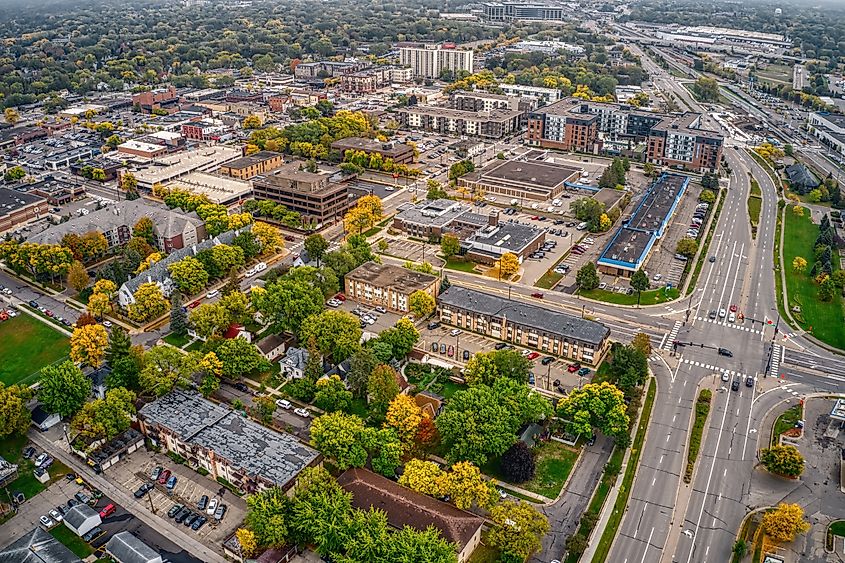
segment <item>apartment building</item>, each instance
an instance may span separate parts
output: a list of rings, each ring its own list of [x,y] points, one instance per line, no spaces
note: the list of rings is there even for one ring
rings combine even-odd
[[[269,174],[260,175],[253,178],[253,194],[258,199],[267,199],[283,204],[289,209],[300,213],[304,221],[314,222],[321,226],[340,221],[350,206],[353,199],[346,182],[335,180],[331,172],[309,172],[305,170],[303,162],[296,161],[283,165]]]
[[[719,134],[713,131],[707,131],[699,128],[701,118],[699,114],[687,113],[681,116],[664,120],[653,127],[649,133],[646,158],[648,162],[660,165],[699,171],[715,171],[719,166],[721,159],[723,142],[724,138]]]
[[[414,45],[400,46],[400,65],[411,67],[414,77],[439,78],[442,72],[446,70],[456,73],[460,71],[473,72],[473,51],[469,49],[459,49],[453,44],[434,45],[428,44],[416,44]]]
[[[503,109],[495,109],[491,111],[467,111],[431,106],[411,106],[398,110],[399,124],[404,128],[449,135],[477,137],[491,139],[500,139],[520,130],[521,117],[524,112],[519,110]]]
[[[348,298],[360,303],[370,306],[382,306],[390,311],[402,314],[408,313],[410,295],[417,291],[422,291],[436,299],[439,287],[439,280],[437,276],[414,271],[396,265],[367,262],[345,275],[345,293]]]
[[[357,61],[316,61],[318,62],[299,63],[294,70],[294,77],[299,80],[311,80],[334,77],[338,77],[361,70],[367,67],[368,63]]]
[[[564,21],[573,15],[573,7],[565,5],[559,2],[529,2],[508,1],[504,2],[486,2],[482,4],[483,19],[496,22],[531,21]]]
[[[317,451],[304,444],[291,434],[272,430],[224,406],[208,401],[195,392],[177,389],[143,406],[137,414],[141,430],[154,444],[185,459],[189,466],[206,471],[213,481],[224,479],[242,492],[252,493],[275,487],[287,491],[293,487],[300,472],[306,468],[320,465],[322,457]]]
[[[242,180],[248,180],[260,174],[264,174],[278,168],[285,162],[282,154],[270,151],[259,151],[259,152],[233,160],[222,165],[218,173]]]
[[[352,73],[344,74],[340,79],[340,86],[342,91],[354,93],[371,93],[392,83],[402,83],[409,82],[413,77],[413,73],[412,68],[391,66],[384,66],[366,69]]]
[[[826,146],[841,156],[845,156],[845,116],[834,114],[827,112],[814,112],[809,114],[808,121],[808,126],[810,133],[820,141],[822,145]]]
[[[453,285],[438,296],[438,314],[442,323],[529,348],[593,366],[600,364],[610,346],[610,330],[603,324],[565,313],[493,294]]]
[[[546,105],[554,103],[562,99],[562,95],[561,90],[557,89],[516,84],[499,83],[499,87],[505,95],[528,97],[532,97],[538,99],[538,105]]]
[[[166,110],[170,112],[178,110],[178,104],[179,98],[175,86],[169,86],[166,88],[161,88],[137,93],[132,95],[132,105],[139,108],[145,113],[151,113],[155,110],[162,109]]]

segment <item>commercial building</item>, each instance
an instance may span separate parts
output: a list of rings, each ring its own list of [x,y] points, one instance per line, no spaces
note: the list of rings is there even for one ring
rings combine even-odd
[[[808,119],[808,128],[811,134],[819,140],[822,145],[837,153],[841,156],[845,157],[845,116],[826,112],[814,112],[809,114]]]
[[[222,145],[217,145],[178,153],[158,158],[155,163],[151,163],[145,168],[135,173],[139,188],[151,189],[154,184],[159,183],[163,185],[189,173],[197,171],[204,172],[213,170],[230,161],[243,156],[240,148]]]
[[[414,77],[419,77],[435,79],[440,77],[444,70],[455,74],[462,71],[473,73],[473,59],[474,55],[472,49],[459,49],[452,44],[414,44],[400,46],[399,52],[400,64],[411,68]]]
[[[78,557],[68,548],[48,532],[43,530],[40,526],[36,526],[30,531],[24,534],[7,546],[0,549],[0,563],[82,563],[82,560]]]
[[[144,199],[130,201],[124,200],[51,227],[30,237],[28,241],[43,244],[60,244],[63,237],[71,233],[81,235],[93,231],[102,233],[105,237],[110,249],[128,242],[131,238],[134,225],[142,218],[146,217],[152,220],[154,227],[154,241],[157,248],[166,253],[198,243],[206,238],[205,224],[194,212],[188,213],[167,208],[164,204],[157,204]]]
[[[23,192],[8,188],[0,188],[0,233],[4,233],[21,227],[46,215],[49,211],[46,198],[38,194]]]
[[[490,111],[465,111],[448,108],[429,106],[408,106],[397,111],[400,124],[403,128],[456,136],[471,136],[492,139],[500,139],[519,131],[523,112],[519,110],[505,109],[497,109]]]
[[[680,200],[688,186],[690,178],[683,175],[664,173],[648,188],[629,220],[620,227],[608,243],[597,261],[598,270],[609,275],[629,277],[644,265],[653,246],[663,235]]]
[[[250,182],[226,176],[202,172],[192,172],[168,184],[166,188],[177,189],[205,196],[213,203],[227,205],[236,203],[252,195],[252,186]]]
[[[294,70],[294,77],[299,80],[310,80],[334,77],[339,77],[349,73],[356,72],[367,67],[367,63],[358,61],[318,61],[316,62],[299,63]]]
[[[379,89],[394,83],[399,84],[409,82],[413,77],[413,73],[412,69],[407,67],[385,66],[379,66],[345,74],[340,77],[340,87],[342,91],[353,93],[371,93]]]
[[[458,185],[463,186],[476,193],[501,195],[510,198],[544,201],[556,198],[564,191],[566,183],[576,181],[579,175],[579,169],[547,162],[504,160],[495,160],[489,165],[458,178]]]
[[[341,220],[352,203],[347,182],[333,178],[334,174],[329,172],[309,172],[304,169],[304,163],[296,161],[282,165],[271,173],[257,176],[253,180],[253,194],[258,199],[268,199],[285,205],[288,209],[300,213],[304,221],[308,221],[323,225]]]
[[[528,255],[540,248],[545,240],[545,231],[530,225],[524,225],[516,223],[499,222],[498,224],[481,227],[473,234],[461,240],[461,252],[468,258],[479,263],[492,265],[506,253],[514,254],[521,262]]]
[[[562,93],[560,89],[531,86],[525,85],[500,83],[499,87],[505,95],[529,97],[533,97],[537,99],[540,105],[546,105],[554,103],[562,99]]]
[[[473,212],[469,206],[454,200],[439,199],[437,200],[427,200],[415,205],[410,203],[401,205],[393,221],[393,228],[414,237],[438,240],[444,233],[453,233],[465,230],[472,232],[485,225],[496,223],[496,212],[489,216],[485,216]]]
[[[205,142],[219,142],[228,138],[231,134],[231,128],[219,119],[206,118],[201,120],[188,123],[182,125],[181,131],[185,138],[187,139]]]
[[[137,93],[132,95],[132,105],[139,108],[143,113],[151,113],[155,110],[164,109],[171,113],[177,110],[179,98],[174,86],[169,86],[165,88],[156,89]]]
[[[167,154],[168,148],[163,144],[158,144],[145,142],[138,140],[128,140],[117,146],[118,153],[139,157],[145,159],[153,159]]]
[[[143,542],[130,532],[124,530],[112,536],[106,544],[105,549],[107,554],[118,563],[162,563],[162,557],[158,552]]]
[[[453,505],[413,491],[389,479],[362,468],[354,468],[346,471],[338,479],[338,483],[343,489],[352,494],[352,504],[355,508],[366,511],[373,509],[384,511],[389,525],[398,531],[406,526],[422,532],[430,527],[436,528],[445,540],[455,545],[459,563],[466,562],[480,542],[484,519],[474,514],[459,509]]]
[[[525,347],[591,365],[598,365],[608,350],[610,330],[604,324],[543,307],[459,286],[452,285],[438,297],[438,312],[441,322],[453,326]]]
[[[141,431],[157,445],[184,458],[189,466],[204,469],[213,481],[224,479],[240,490],[250,493],[277,486],[286,491],[293,486],[299,473],[305,468],[320,465],[321,455],[289,433],[272,430],[228,408],[205,399],[197,393],[177,389],[143,406],[138,413]]]
[[[533,2],[508,1],[504,2],[486,2],[482,4],[483,16],[485,20],[497,22],[530,21],[564,21],[573,14],[573,8],[560,2]]]
[[[248,180],[260,174],[264,174],[280,167],[284,162],[284,156],[280,153],[269,151],[259,151],[259,152],[233,160],[222,165],[218,171],[221,174],[242,180]]]
[[[381,142],[371,139],[360,137],[347,137],[349,138],[339,139],[331,144],[332,149],[339,151],[343,154],[346,150],[361,151],[371,154],[375,153],[381,155],[383,159],[391,159],[395,164],[410,163],[414,162],[414,148],[407,144],[393,141],[387,142]]]
[[[679,116],[669,116],[640,110],[626,105],[583,100],[575,98],[567,98],[529,114],[527,124],[526,143],[535,146],[592,153],[632,150],[637,144],[646,143],[645,160],[655,164],[681,168],[699,172],[716,170],[720,163],[724,138],[718,132],[701,129],[701,115],[689,112]]]
[[[357,302],[372,306],[382,306],[391,311],[403,314],[409,312],[409,301],[410,295],[417,291],[421,291],[436,299],[439,286],[439,280],[437,276],[414,271],[402,267],[389,264],[380,264],[371,261],[363,264],[345,275],[345,293],[347,297]]]

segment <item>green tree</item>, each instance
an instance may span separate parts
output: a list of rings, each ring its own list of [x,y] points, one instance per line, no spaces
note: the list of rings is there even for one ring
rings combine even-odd
[[[644,384],[645,380],[648,375],[648,369],[647,356],[632,345],[627,345],[615,344],[613,348],[613,355],[610,365],[610,373],[613,379],[617,383],[620,388],[629,393],[636,387]]]
[[[40,384],[38,392],[38,396],[46,411],[50,413],[57,413],[63,418],[76,414],[91,394],[91,382],[82,372],[79,368],[70,361],[66,360],[60,364],[54,364],[42,368],[40,376]]]
[[[216,303],[204,303],[190,311],[189,317],[189,321],[193,328],[195,333],[203,338],[209,338],[223,332],[229,325],[227,311],[219,302]]]
[[[4,383],[0,382],[0,437],[5,437],[14,434],[18,434],[25,435],[31,423],[31,414],[27,404],[32,397],[32,390],[25,386],[13,385],[7,387]]]
[[[310,428],[311,442],[313,446],[325,456],[334,460],[338,469],[345,470],[351,467],[363,467],[367,460],[368,454],[360,440],[360,436],[364,430],[363,420],[354,415],[348,415],[341,412],[334,412],[315,418]]]
[[[268,285],[264,291],[252,291],[254,306],[271,325],[275,331],[282,331],[299,332],[304,320],[309,317],[320,314],[324,309],[324,293],[311,282],[289,279],[281,279]]]
[[[436,307],[435,299],[429,293],[419,290],[415,290],[409,297],[409,310],[419,319],[427,317],[433,313]]]
[[[632,276],[630,282],[630,287],[637,291],[637,305],[640,306],[641,293],[649,289],[650,283],[648,277],[642,269],[638,269]]]
[[[82,435],[91,438],[102,438],[109,439],[113,438],[130,427],[132,418],[136,411],[134,404],[136,397],[134,393],[123,388],[115,388],[107,391],[104,399],[97,399],[84,405],[71,422],[71,427]]]
[[[712,190],[706,189],[700,193],[699,200],[704,203],[713,204],[716,199],[715,193]]]
[[[517,555],[523,560],[540,551],[542,547],[542,537],[549,532],[550,528],[547,518],[527,502],[506,500],[494,506],[491,510],[490,515],[493,525],[488,533],[487,540],[490,545],[503,551]]]
[[[315,233],[307,237],[304,241],[303,245],[308,254],[309,257],[317,261],[318,266],[329,246],[328,241],[320,234]]]
[[[573,389],[568,396],[560,400],[557,407],[558,416],[570,422],[573,431],[585,435],[592,434],[593,428],[597,428],[606,435],[619,438],[628,435],[629,420],[624,399],[624,394],[615,386],[607,381],[599,384],[587,384],[578,389]]]
[[[732,549],[733,554],[740,559],[744,558],[748,551],[748,545],[746,541],[741,539],[736,541]]]
[[[256,398],[254,402],[257,414],[259,418],[264,424],[268,425],[272,424],[273,414],[277,408],[275,401],[272,396],[268,395]]]
[[[377,366],[371,373],[367,381],[368,401],[370,415],[375,419],[380,421],[384,419],[388,408],[391,402],[398,394],[400,390],[397,380],[398,375],[394,369],[387,365],[382,364]]]
[[[350,390],[355,398],[364,398],[367,394],[367,383],[370,375],[375,368],[379,364],[379,360],[369,348],[365,347],[354,352],[350,358],[350,368],[347,375],[347,381]]]
[[[352,401],[352,393],[346,389],[345,385],[336,374],[327,378],[319,379],[316,384],[316,393],[314,399],[315,406],[327,412],[332,412],[339,411],[350,412]]]
[[[818,294],[820,300],[824,302],[831,302],[836,294],[836,285],[830,277],[826,277],[822,282],[819,287]]]
[[[579,269],[576,275],[576,283],[578,286],[580,291],[588,291],[597,288],[599,284],[599,278],[595,264],[591,262],[588,262]]]
[[[307,342],[313,336],[318,348],[323,355],[331,357],[335,363],[339,363],[348,358],[359,347],[359,343],[362,332],[360,328],[358,319],[348,312],[328,310],[310,316],[303,321],[300,330],[300,340]]]
[[[18,166],[13,166],[5,171],[4,176],[4,180],[7,182],[15,182],[23,179],[26,175],[26,171],[22,167]]]
[[[184,355],[180,350],[167,346],[156,346],[143,353],[143,368],[139,375],[139,384],[142,391],[154,396],[161,396],[167,394],[177,385],[184,386],[192,374],[194,366],[190,356]]]
[[[468,362],[464,372],[464,378],[469,385],[479,384],[492,385],[499,377],[507,377],[526,384],[531,367],[531,362],[516,350],[507,349],[476,353]]]
[[[108,345],[105,355],[106,360],[110,368],[110,372],[107,376],[105,381],[107,388],[112,389],[118,387],[123,387],[129,389],[134,389],[138,387],[138,379],[141,368],[141,358],[143,351],[139,349],[133,350],[130,337],[124,327],[116,326],[109,332]]]
[[[760,460],[762,465],[770,472],[792,478],[797,478],[803,473],[805,461],[799,450],[791,445],[777,445],[770,448],[763,448],[760,452]]]
[[[715,102],[719,101],[720,95],[719,83],[713,78],[702,76],[693,85],[693,90],[700,101],[707,102]]]
[[[182,304],[181,293],[175,290],[171,296],[170,328],[172,333],[178,336],[183,336],[187,334],[188,324],[187,314]]]
[[[201,262],[195,258],[188,256],[168,266],[169,271],[172,279],[181,292],[187,295],[193,295],[205,288],[209,281],[209,277]]]
[[[452,257],[460,252],[460,241],[456,236],[446,233],[441,238],[441,251],[447,259]]]
[[[269,363],[259,352],[256,347],[243,338],[232,338],[226,340],[219,346],[215,352],[222,364],[222,372],[226,377],[233,378],[246,374],[263,371],[270,369]]]
[[[145,216],[137,221],[133,228],[133,236],[144,240],[153,247],[156,245],[155,238],[155,230],[153,220]]]
[[[678,241],[676,248],[676,252],[688,258],[693,258],[698,250],[698,243],[695,239],[688,237],[684,237]]]
[[[254,533],[259,544],[263,546],[274,547],[283,547],[287,542],[291,504],[291,500],[281,488],[275,487],[249,495],[246,499],[247,511],[245,519],[246,526]]]

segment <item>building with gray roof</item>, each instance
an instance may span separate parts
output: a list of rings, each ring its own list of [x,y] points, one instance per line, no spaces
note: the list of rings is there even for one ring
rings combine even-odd
[[[790,189],[800,194],[805,194],[820,186],[820,182],[804,164],[800,163],[795,163],[785,168],[785,173],[790,184]]]
[[[127,531],[121,531],[110,538],[105,547],[107,554],[111,556],[117,563],[162,563],[162,557],[152,548],[143,542],[131,533]]]
[[[87,504],[77,504],[70,509],[64,516],[64,525],[80,537],[101,524],[102,520],[100,515],[97,511]]]
[[[138,414],[142,432],[160,446],[185,458],[189,465],[207,470],[211,479],[223,478],[244,492],[253,492],[276,486],[286,490],[291,488],[300,472],[307,467],[320,465],[322,457],[317,451],[302,443],[294,435],[270,429],[230,409],[207,400],[196,393],[183,390],[176,390],[143,406]]]
[[[453,285],[438,296],[438,311],[441,322],[507,342],[592,365],[598,365],[609,348],[610,330],[603,324],[551,309],[459,286]]]
[[[0,550],[0,563],[81,563],[81,559],[50,534],[39,527],[35,527],[29,532],[25,534],[6,547]]]
[[[469,228],[473,231],[489,222],[489,218],[473,212],[469,205],[453,200],[441,199],[420,202],[416,205],[410,204],[401,205],[398,209],[398,213],[394,216],[393,227],[410,235],[422,238],[432,238],[439,239],[441,235],[447,232]]]
[[[517,256],[521,262],[524,257],[540,248],[545,240],[545,230],[533,226],[516,223],[501,222],[494,225],[488,225],[480,228],[472,235],[461,241],[461,246],[467,257],[479,263],[492,264],[506,253],[511,253]]]

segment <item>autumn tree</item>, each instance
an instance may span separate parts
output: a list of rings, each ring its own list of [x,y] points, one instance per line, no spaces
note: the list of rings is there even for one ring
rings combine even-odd
[[[453,503],[459,508],[467,510],[475,506],[482,508],[489,508],[499,496],[491,482],[485,479],[478,466],[466,461],[461,461],[452,465],[450,469],[445,475],[445,488]]]
[[[423,417],[423,411],[416,403],[414,399],[408,395],[404,394],[399,394],[390,402],[385,419],[385,426],[393,428],[406,448],[410,449],[417,435],[418,429]]]
[[[86,403],[71,421],[71,427],[82,435],[91,438],[100,438],[111,439],[129,428],[131,424],[131,417],[135,414],[136,410],[134,405],[136,396],[133,392],[123,388],[115,388],[107,391],[103,399],[99,399]]]
[[[407,487],[416,492],[435,497],[441,497],[446,495],[446,489],[447,485],[445,477],[446,473],[436,463],[413,458],[405,464],[404,470],[398,481],[400,485]]]
[[[220,388],[220,381],[223,371],[223,364],[214,352],[208,352],[197,362],[197,369],[201,376],[201,381],[199,389],[201,393],[204,397],[209,397]]]
[[[271,254],[279,251],[284,248],[284,237],[279,229],[265,222],[257,222],[252,225],[251,232],[260,247],[260,254]]]
[[[454,235],[446,233],[441,238],[441,251],[447,259],[458,254],[460,251],[460,240]]]
[[[805,461],[799,450],[795,446],[789,445],[777,445],[770,448],[763,448],[760,452],[760,460],[762,465],[770,472],[792,478],[797,478],[803,473]]]
[[[85,363],[95,368],[100,366],[104,358],[106,348],[108,345],[108,332],[101,324],[94,324],[75,328],[70,339],[70,356],[73,361],[79,363]]]
[[[20,120],[20,116],[18,112],[15,108],[11,107],[7,107],[4,111],[4,117],[7,123],[14,125]]]
[[[506,251],[499,260],[499,270],[502,277],[510,277],[516,274],[519,269],[519,258],[514,254]]]
[[[155,229],[154,224],[151,218],[144,216],[137,221],[133,227],[133,237],[137,237],[144,240],[152,246],[156,246],[155,237]]]
[[[262,124],[262,120],[259,116],[254,114],[250,114],[243,119],[242,126],[245,129],[256,129],[260,128]]]
[[[194,257],[188,256],[168,266],[171,278],[181,292],[187,295],[193,295],[205,288],[209,281],[209,277],[202,263]]]
[[[63,418],[75,414],[83,405],[91,394],[91,381],[82,372],[79,368],[70,361],[65,361],[59,364],[53,364],[42,368],[40,375],[40,384],[38,390],[38,397],[47,412],[59,414]]]
[[[435,299],[428,293],[421,290],[415,290],[409,297],[409,309],[418,319],[427,317],[434,312],[436,306]]]
[[[156,318],[162,315],[167,311],[169,304],[158,285],[153,282],[147,282],[140,285],[133,295],[134,301],[127,307],[129,318],[137,322],[146,322]]]
[[[693,258],[698,250],[698,242],[694,238],[688,237],[684,237],[679,240],[676,246],[676,253],[677,253],[691,259]]]
[[[235,533],[238,544],[240,547],[240,554],[245,558],[249,558],[255,555],[258,545],[256,535],[251,530],[243,528],[238,528]]]
[[[504,552],[516,555],[520,560],[524,560],[542,549],[542,538],[549,532],[550,528],[547,518],[527,502],[506,500],[494,506],[490,511],[490,515],[493,525],[488,533],[487,540],[490,545]]]
[[[32,397],[32,391],[29,387],[17,385],[6,386],[3,382],[0,382],[0,437],[5,437],[14,434],[18,434],[25,435],[31,423],[31,413],[27,405]]]
[[[802,507],[798,504],[794,504],[780,503],[775,509],[765,513],[762,520],[762,526],[765,533],[774,540],[780,542],[791,542],[799,535],[810,529],[810,524],[804,521],[804,513]]]
[[[77,260],[73,261],[68,270],[67,277],[68,285],[77,292],[80,292],[87,287],[90,281],[87,271],[82,263]]]
[[[638,332],[631,341],[631,346],[646,358],[650,356],[652,351],[652,347],[650,337],[646,332]]]
[[[800,256],[796,256],[792,262],[792,267],[794,272],[798,273],[802,273],[806,271],[808,265],[807,260]]]
[[[372,417],[378,420],[383,420],[391,402],[398,395],[400,390],[397,381],[398,374],[393,368],[384,364],[376,366],[369,377],[367,383],[369,411]]]

